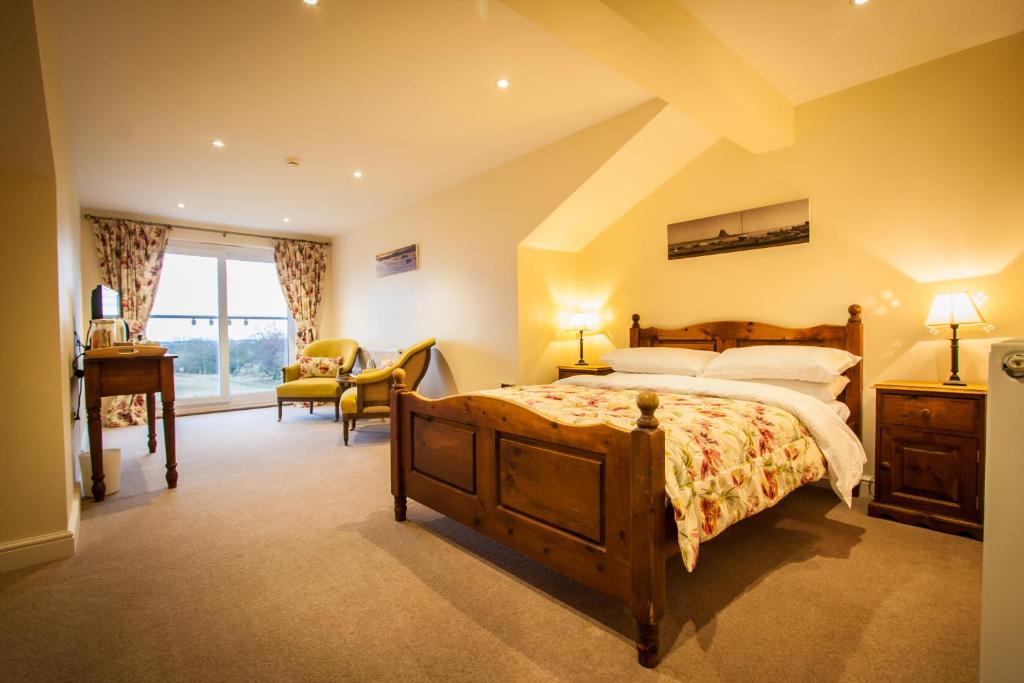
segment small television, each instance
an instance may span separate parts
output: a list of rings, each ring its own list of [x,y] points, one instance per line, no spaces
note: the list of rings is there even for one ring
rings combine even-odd
[[[92,290],[91,297],[91,319],[106,319],[121,318],[121,300],[120,293],[104,285],[99,285]]]

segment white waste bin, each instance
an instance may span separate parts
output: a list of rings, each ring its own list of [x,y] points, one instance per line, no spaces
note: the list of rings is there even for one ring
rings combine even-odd
[[[105,495],[116,493],[119,489],[120,483],[121,449],[103,449],[103,463],[104,483],[106,487]],[[90,452],[86,451],[79,454],[79,461],[82,478],[82,497],[92,498],[92,466]]]

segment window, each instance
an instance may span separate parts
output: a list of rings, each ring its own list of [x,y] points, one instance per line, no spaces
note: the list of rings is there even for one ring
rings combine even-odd
[[[193,246],[172,242],[168,248],[147,331],[148,338],[159,341],[178,357],[175,363],[176,396],[186,403],[253,403],[270,399],[275,386],[280,383],[281,367],[290,361],[294,330],[278,280],[271,250],[207,245]]]

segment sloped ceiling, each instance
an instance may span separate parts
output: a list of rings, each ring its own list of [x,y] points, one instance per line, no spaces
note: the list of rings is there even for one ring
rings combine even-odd
[[[673,107],[658,101],[659,112],[583,183],[524,240],[523,246],[550,250],[575,252],[580,250],[645,197],[677,173],[716,140],[716,136]]]
[[[795,105],[900,71],[971,47],[1024,31],[1024,1],[1014,0],[873,0],[862,6],[855,6],[847,0],[777,0],[753,2],[749,0],[676,0]]]
[[[792,142],[793,105],[1024,29],[1024,2],[1013,0],[873,0],[860,8],[845,0],[432,0],[428,2],[322,0],[313,8],[298,0],[248,0],[244,3],[201,0],[70,0],[56,4],[60,61],[77,184],[83,206],[181,220],[330,235],[362,224],[657,97],[669,104],[537,228],[530,241],[548,248],[572,249],[619,217],[623,206],[657,187],[675,164],[679,170],[710,141],[723,136],[756,153]],[[511,79],[507,91],[494,87],[499,76]],[[285,157],[300,157],[299,168],[288,168]],[[209,145],[215,137],[226,141],[223,150]]]

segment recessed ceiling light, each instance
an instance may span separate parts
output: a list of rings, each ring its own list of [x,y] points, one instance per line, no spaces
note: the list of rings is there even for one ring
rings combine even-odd
[[[353,172],[353,177],[358,179],[363,177],[363,172],[359,170],[357,170]]]
[[[503,90],[508,88],[511,82],[506,78],[499,78],[495,83],[498,88]]]
[[[318,0],[303,0],[304,4],[306,4],[310,6],[314,6],[318,4]]]
[[[290,218],[286,217],[282,219],[284,223],[288,223],[290,222]]]
[[[177,207],[180,208],[185,208],[185,204],[180,202],[178,204],[177,202]]]
[[[867,4],[870,0],[850,0],[852,5],[858,6],[862,6]]]
[[[222,140],[218,139],[216,139],[212,141],[212,145],[218,148],[222,148],[226,145],[225,144]]]

